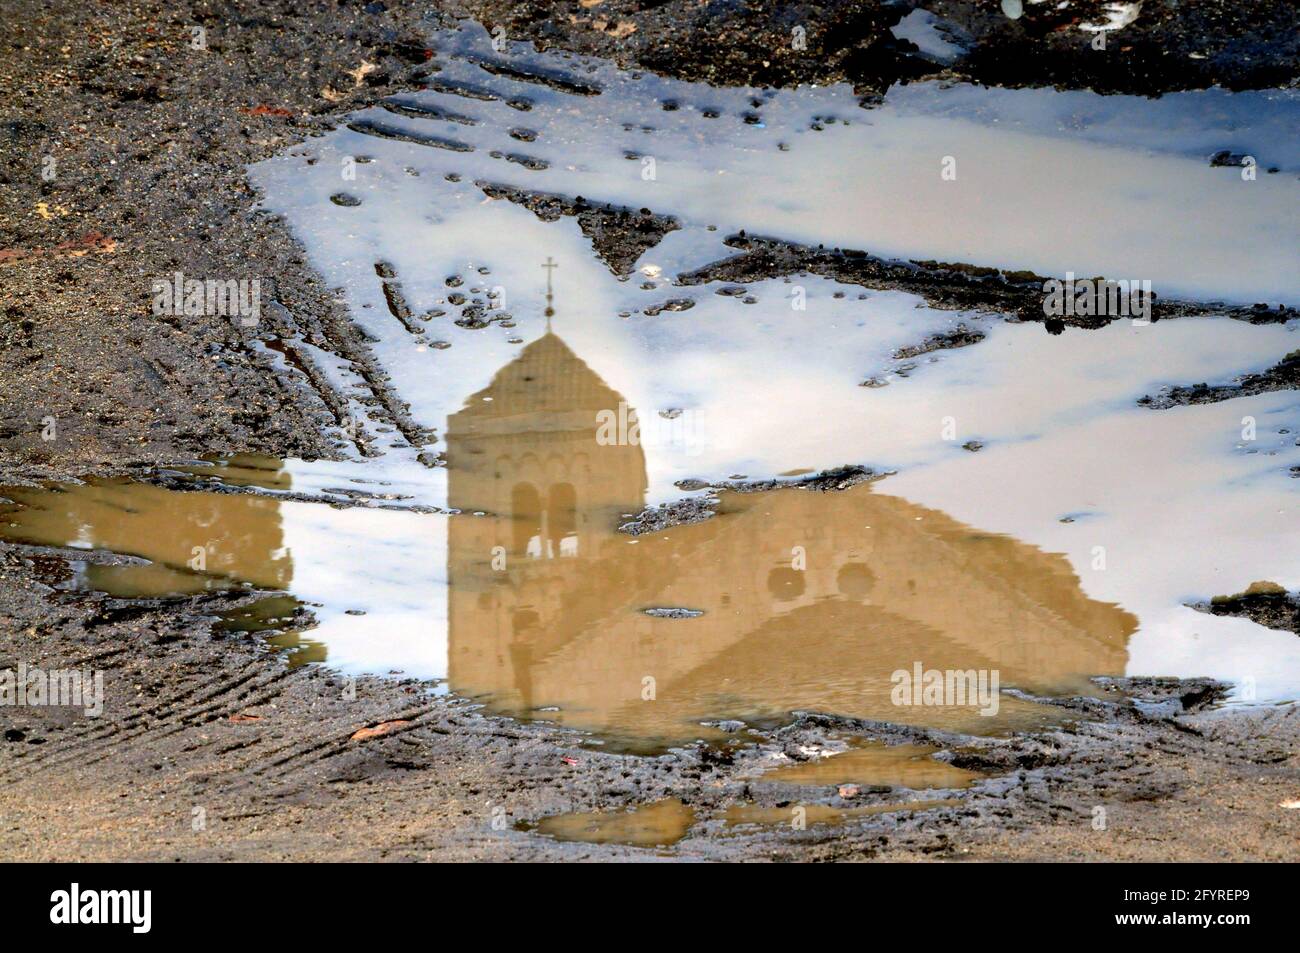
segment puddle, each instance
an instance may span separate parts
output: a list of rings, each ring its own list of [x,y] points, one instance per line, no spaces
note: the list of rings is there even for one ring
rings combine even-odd
[[[676,799],[665,799],[621,812],[600,812],[561,814],[543,818],[525,828],[558,840],[590,843],[615,844],[646,848],[669,847],[684,838],[695,819],[694,810]]]
[[[12,494],[19,505],[0,511],[0,532],[8,539],[122,552],[152,560],[148,566],[113,567],[114,576],[90,575],[81,584],[120,595],[158,594],[165,589],[188,592],[242,583],[293,592],[322,617],[310,639],[327,647],[330,661],[377,671],[446,676],[451,688],[511,715],[546,719],[598,733],[623,747],[658,746],[710,734],[699,723],[710,719],[774,720],[802,708],[987,733],[1042,723],[1043,711],[996,692],[992,717],[976,706],[903,708],[893,703],[891,674],[921,661],[930,669],[998,670],[1002,685],[1045,694],[1091,692],[1087,675],[1124,673],[1133,615],[1085,597],[1067,560],[965,525],[864,484],[837,493],[793,488],[757,493],[723,492],[714,519],[631,537],[616,528],[635,509],[645,481],[640,447],[601,447],[588,415],[555,410],[555,428],[495,413],[508,407],[508,376],[496,401],[472,402],[449,436],[450,496],[460,515],[412,514],[243,495],[172,491],[118,480]],[[686,612],[650,614],[646,606],[689,606]],[[206,554],[206,572],[190,567],[198,550]],[[576,372],[569,366],[557,377],[572,386]]]
[[[905,257],[1038,271],[1150,279],[1161,296],[1296,303],[1296,118],[1300,97],[1295,91],[1228,92],[1216,89],[1148,98],[1046,90],[992,90],[965,84],[917,83],[894,88],[879,107],[863,110],[847,85],[791,90],[723,89],[629,72],[583,57],[536,53],[522,43],[496,55],[483,28],[469,24],[434,36],[440,70],[425,90],[404,93],[358,114],[338,131],[252,169],[272,208],[304,226],[308,247],[339,285],[365,285],[379,259],[392,264],[415,315],[423,314],[448,293],[442,282],[471,262],[492,271],[486,286],[504,286],[509,301],[528,297],[542,276],[535,250],[549,251],[592,304],[606,311],[657,304],[653,295],[618,283],[570,237],[510,201],[485,202],[483,182],[675,215],[680,226],[649,259],[669,274],[725,256],[719,240],[736,231]],[[514,77],[490,66],[501,62],[536,76],[563,76],[602,92],[589,96]],[[1243,182],[1239,169],[1210,167],[1209,156],[1225,148],[1257,159],[1257,178]],[[361,204],[341,209],[329,200],[344,186]],[[350,156],[370,158],[346,181],[339,173]],[[944,157],[955,159],[955,178],[942,176]]]
[[[269,645],[288,652],[288,663],[291,668],[310,663],[325,662],[328,654],[327,646],[321,641],[305,636],[301,630],[310,626],[301,602],[291,596],[279,595],[260,599],[249,605],[217,613],[220,619],[215,628],[221,632],[260,633]]]
[[[839,825],[856,818],[889,813],[908,813],[955,806],[961,802],[951,799],[939,800],[929,800],[846,808],[816,804],[779,807],[765,807],[754,805],[735,805],[727,809],[724,815],[725,825],[730,828],[751,825],[767,827],[776,827],[800,825],[797,829],[819,825]]]
[[[999,669],[1003,683],[1036,692],[1087,692],[1086,672],[1119,674],[1126,664],[1125,642],[1136,620],[1121,610],[1086,599],[1065,562],[964,526],[863,485],[834,495],[791,489],[762,494],[724,494],[717,518],[631,539],[585,526],[573,536],[571,556],[531,560],[525,554],[538,521],[453,520],[450,531],[451,587],[448,673],[452,687],[513,715],[531,714],[615,737],[684,740],[706,719],[772,720],[804,708],[875,719],[936,724],[982,733],[1028,722],[1034,714],[1027,705],[1002,697],[995,717],[984,717],[976,708],[904,709],[892,704],[890,675],[921,658],[929,669]],[[637,608],[649,602],[691,606],[703,614],[694,618],[649,617]],[[517,556],[502,571],[491,567],[495,546]],[[807,570],[791,569],[793,548],[805,550]]]
[[[87,550],[101,550],[139,557],[149,563],[142,565],[79,564],[72,583],[75,588],[99,590],[124,598],[144,598],[237,588],[246,583],[257,588],[287,589],[292,575],[291,559],[286,551],[278,502],[257,496],[177,493],[123,479],[98,480],[46,490],[12,488],[2,494],[16,505],[0,505],[0,535],[9,540]]]
[[[931,757],[937,749],[927,746],[853,742],[847,750],[804,762],[789,764],[764,773],[760,780],[792,785],[827,786],[846,784],[899,787],[914,790],[966,788],[981,777],[978,773],[956,767]]]
[[[302,649],[293,662],[326,659],[347,671],[383,673],[396,669],[431,678],[445,673],[445,641],[439,632],[445,613],[445,565],[430,562],[442,556],[446,523],[409,512],[357,507],[346,509],[249,493],[176,491],[120,478],[44,489],[10,488],[0,494],[13,503],[0,504],[0,538],[24,543],[120,553],[148,560],[146,565],[101,565],[73,560],[70,588],[102,591],[118,597],[151,597],[247,588],[288,592],[311,609],[319,623],[307,636],[285,632],[273,643]],[[231,466],[195,467],[219,485],[269,487],[284,495],[295,488],[291,468],[263,458],[243,458]],[[261,618],[283,618],[285,603],[272,603],[223,620],[223,628],[253,630],[277,627]]]
[[[722,241],[735,232],[926,259],[1149,280],[1160,295],[1296,304],[1297,93],[1205,91],[1148,99],[923,83],[892,89],[880,107],[861,109],[846,87],[779,91],[712,89],[519,46],[497,55],[478,26],[434,37],[440,68],[426,89],[401,94],[250,170],[269,212],[284,215],[366,335],[391,393],[415,425],[383,420],[372,372],[305,340],[265,342],[283,366],[313,366],[339,393],[379,456],[307,463],[248,457],[183,463],[153,476],[171,489],[116,480],[3,492],[0,537],[132,556],[146,564],[72,560],[73,587],[136,597],[244,587],[289,595],[317,618],[310,631],[283,630],[283,602],[226,618],[342,670],[432,677],[502,713],[557,721],[633,751],[704,737],[746,739],[718,721],[771,722],[803,709],[991,734],[1042,723],[1052,711],[1002,691],[994,717],[968,705],[895,705],[893,673],[932,670],[998,672],[1000,687],[1038,694],[1089,692],[1095,675],[1204,675],[1234,682],[1237,700],[1270,703],[1300,698],[1300,641],[1244,619],[1198,613],[1185,605],[1262,580],[1300,589],[1300,517],[1296,505],[1300,395],[1286,390],[1158,411],[1138,401],[1177,384],[1230,384],[1300,348],[1300,322],[1256,325],[1206,316],[1056,333],[993,315],[931,308],[917,294],[866,289],[811,275],[691,284],[676,277],[737,253]],[[649,506],[707,503],[709,484],[814,475],[851,464],[892,475],[844,490],[716,493],[713,519],[635,535],[618,530]],[[1257,157],[1255,181],[1207,160],[1225,148]],[[610,243],[601,216],[636,220],[635,240]],[[849,752],[830,771],[883,756]],[[956,179],[940,177],[945,156],[956,158]]]
[[[975,453],[930,434],[910,433],[920,462],[896,475],[833,493],[799,488],[718,494],[713,519],[633,536],[617,530],[650,500],[652,445],[611,438],[607,413],[628,403],[553,331],[523,348],[447,420],[446,467],[431,471],[408,462],[311,463],[247,459],[170,470],[206,492],[104,480],[43,490],[14,489],[0,515],[0,535],[12,540],[137,555],[149,565],[79,565],[75,585],[123,595],[157,595],[240,585],[291,592],[319,617],[303,648],[343,670],[431,676],[501,712],[594,731],[616,748],[650,751],[697,737],[728,737],[701,721],[777,721],[795,709],[988,733],[1041,724],[1051,712],[1003,693],[994,718],[967,707],[894,705],[892,673],[923,669],[998,672],[1001,686],[1040,694],[1089,692],[1091,675],[1172,674],[1252,678],[1259,700],[1293,699],[1300,658],[1293,635],[1187,609],[1188,594],[1234,591],[1265,577],[1295,589],[1298,559],[1293,486],[1277,462],[1292,452],[1279,430],[1296,403],[1289,393],[1155,412],[1135,405],[1157,374],[1121,328],[1051,337],[1024,325],[992,325],[988,337],[898,384],[934,415],[948,406],[989,427]],[[1218,343],[1285,340],[1285,329],[1185,320],[1147,328],[1171,342],[1164,367],[1205,367]],[[846,375],[838,389],[860,409],[840,427],[853,447],[853,422],[888,400],[892,389],[863,388]],[[1239,445],[1240,417],[1257,413],[1272,441],[1260,453]],[[798,433],[770,450],[782,473],[800,470]],[[734,460],[705,474],[744,473]],[[1021,437],[995,435],[1019,422]],[[447,512],[411,511],[432,501]]]

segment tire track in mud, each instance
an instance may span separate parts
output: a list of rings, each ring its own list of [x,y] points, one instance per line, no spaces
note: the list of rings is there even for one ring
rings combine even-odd
[[[36,755],[21,759],[24,765],[44,770],[57,769],[75,761],[91,765],[114,755],[119,747],[148,734],[152,742],[197,724],[204,724],[221,717],[213,712],[234,706],[249,707],[246,701],[255,690],[285,678],[285,673],[272,671],[268,678],[265,662],[254,660],[247,663],[237,677],[229,677],[212,688],[211,683],[195,675],[197,684],[148,709],[133,712],[121,720],[71,739],[64,745],[49,747],[43,745]],[[248,690],[238,693],[249,682],[255,683]],[[159,726],[166,729],[158,733]],[[0,775],[0,781],[8,776]]]
[[[302,339],[296,336],[290,338],[278,337],[272,341],[264,342],[266,347],[280,355],[287,366],[296,368],[306,380],[301,386],[306,389],[327,408],[340,432],[348,437],[359,456],[367,457],[376,455],[371,443],[356,425],[354,407],[345,396],[333,387],[317,363],[302,351]],[[332,355],[344,360],[341,356],[328,351]]]
[[[249,759],[225,772],[234,775],[238,784],[250,784],[261,777],[283,777],[346,752],[352,735],[363,725],[350,712],[309,728],[303,737],[293,738],[268,750],[266,746],[286,740],[265,732],[277,730],[273,716],[250,716],[258,721],[236,722],[237,716],[254,709],[276,709],[289,702],[285,696],[302,683],[317,680],[308,669],[268,668],[268,657],[261,654],[240,661],[234,671],[227,670],[216,684],[200,673],[195,673],[186,687],[146,707],[133,710],[109,725],[80,721],[60,743],[41,745],[34,753],[15,758],[0,775],[7,784],[37,773],[56,772],[75,765],[79,770],[110,762],[128,762],[139,757],[151,757],[165,749],[164,742],[226,721],[239,726],[238,731],[260,732],[222,748],[222,755],[249,750]],[[396,736],[422,726],[421,720],[433,710],[428,703],[406,707],[374,721],[410,721],[390,734]],[[203,744],[196,742],[181,744],[180,753],[196,752]]]
[[[295,721],[296,727],[287,737],[277,719],[283,710],[301,710],[304,692],[308,698],[333,681],[315,666],[287,669],[265,652],[255,649],[261,639],[231,641],[189,632],[181,639],[155,640],[158,649],[143,658],[120,645],[77,655],[71,664],[83,667],[120,659],[126,664],[106,667],[105,721],[80,717],[60,727],[48,726],[39,745],[0,745],[0,778],[9,784],[85,771],[119,773],[122,766],[187,757],[199,758],[216,743],[225,757],[245,750],[247,755],[222,767],[223,782],[246,788],[263,776],[275,778],[311,770],[312,765],[347,752],[352,734],[366,725],[395,720],[410,721],[392,734],[400,734],[420,726],[432,708],[427,702],[390,707],[381,697],[375,705],[338,705],[329,717]],[[201,597],[180,614],[146,600],[129,620],[105,623],[99,639],[114,638],[114,630],[164,625],[163,629],[210,624],[213,600]],[[161,669],[176,671],[175,654],[185,674],[165,680],[162,695],[138,694],[156,685]],[[89,622],[97,604],[92,600],[73,600],[64,606]],[[195,637],[205,641],[206,662],[197,662],[187,644]],[[244,720],[238,716],[260,711]]]
[[[432,430],[419,424],[410,416],[409,407],[391,385],[389,376],[365,340],[364,331],[346,314],[334,308],[326,316],[313,318],[298,325],[296,337],[283,337],[268,346],[285,354],[286,360],[301,369],[317,395],[334,417],[336,424],[363,458],[381,457],[385,452],[374,445],[383,437],[373,427],[387,425],[395,429],[411,448],[420,448],[432,438]],[[311,344],[324,354],[338,358],[369,392],[362,396],[343,393],[319,366],[315,358],[301,349],[301,344]],[[399,309],[405,305],[398,284],[394,287]],[[414,334],[424,330],[403,320],[403,326]]]
[[[348,124],[347,128],[355,132],[378,138],[408,143],[456,152],[473,152],[475,147],[460,141],[421,133],[408,132],[393,126],[373,120],[357,120]]]
[[[365,341],[359,327],[348,318],[337,316],[334,322],[344,327],[325,328],[325,340],[331,353],[347,361],[369,390],[371,397],[378,403],[374,405],[398,431],[411,447],[418,448],[429,442],[434,434],[431,429],[416,422],[410,415],[409,407],[392,386],[390,377]],[[355,413],[357,399],[341,395],[343,399],[352,410],[351,420],[365,419],[370,413]],[[367,447],[367,455],[382,455],[382,451]]]

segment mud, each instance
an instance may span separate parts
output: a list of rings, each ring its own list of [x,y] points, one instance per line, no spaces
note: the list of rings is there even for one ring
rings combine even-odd
[[[181,596],[121,598],[68,585],[78,565],[140,569],[138,557],[45,545],[0,543],[0,670],[20,664],[104,670],[110,702],[100,720],[56,708],[0,708],[0,853],[13,860],[646,859],[1294,859],[1296,815],[1278,808],[1296,789],[1295,708],[1221,708],[1222,688],[1211,683],[1109,678],[1093,694],[1036,699],[1062,715],[1058,726],[993,738],[811,713],[776,722],[720,726],[727,740],[689,744],[650,758],[606,753],[586,734],[545,722],[500,718],[432,683],[395,675],[349,680],[317,664],[303,608],[266,603],[267,591],[232,588]],[[7,103],[0,118],[0,483],[144,472],[204,455],[254,452],[310,459],[376,453],[385,432],[423,436],[358,329],[281,220],[254,212],[244,166],[332,128],[343,114],[399,90],[438,82],[423,29],[442,13],[408,3],[106,5],[18,2],[0,24]],[[868,105],[891,83],[926,76],[1153,93],[1219,84],[1235,89],[1285,85],[1295,78],[1296,11],[1292,3],[1152,2],[1120,48],[1099,53],[1075,24],[1105,18],[1098,3],[1030,6],[1012,23],[986,4],[926,2],[969,50],[945,65],[890,32],[912,8],[864,3],[734,5],[608,1],[597,6],[475,3],[460,5],[511,34],[688,78],[767,85],[849,79]],[[866,287],[919,291],[936,306],[1042,317],[1039,276],[931,262],[899,262],[739,235],[728,242],[741,253],[692,277],[735,283],[809,271]],[[223,319],[160,319],[149,311],[149,279],[179,271],[193,277],[240,275],[263,279],[263,313],[256,329]],[[560,196],[508,194],[540,215],[573,215],[615,275],[673,229],[669,216]],[[683,837],[658,849],[539,836],[533,828],[571,812],[606,815],[676,801]],[[845,744],[909,745],[945,770],[888,776],[875,771],[790,786],[774,778],[783,765],[832,763]],[[1210,611],[1284,623],[1295,598],[1257,592],[1210,604]],[[350,427],[350,408],[328,366],[331,356],[357,369],[378,433]],[[624,529],[634,533],[709,518],[709,498],[649,510]],[[733,819],[786,816],[795,801],[816,817],[859,811],[839,826],[735,825]],[[1267,305],[1211,310],[1255,323],[1285,322],[1295,312]],[[862,468],[805,481],[815,491],[874,478]],[[1207,305],[1159,301],[1157,318],[1205,312]],[[962,336],[918,341],[915,354],[974,342]],[[518,154],[527,163],[528,102],[519,100]],[[751,492],[775,487],[738,477],[710,487]],[[791,28],[806,23],[810,55],[790,50]],[[194,479],[180,470],[150,478],[185,489]],[[207,50],[190,49],[192,26],[205,27]],[[40,178],[45,156],[57,159],[53,179]],[[356,506],[365,489],[331,501]],[[341,207],[366,199],[342,190]]]
[[[17,3],[3,23],[7,101],[0,144],[3,299],[0,327],[0,447],[7,470],[61,476],[90,467],[111,470],[132,462],[174,460],[209,452],[288,449],[304,457],[335,452],[322,430],[338,421],[341,403],[318,382],[297,382],[275,371],[260,343],[301,336],[364,366],[370,361],[366,343],[304,261],[300,248],[280,222],[255,213],[242,166],[330,126],[334,113],[416,80],[428,57],[417,10],[368,5],[259,4],[218,13],[205,4],[110,6]],[[262,279],[262,315],[257,329],[228,320],[160,318],[150,312],[150,280],[177,272],[196,278],[236,276]],[[206,29],[207,50],[191,50],[192,25]],[[54,420],[56,439],[40,439],[47,419]],[[402,408],[384,408],[396,420]]]
[[[1285,0],[1269,0],[1246,7],[1217,0],[1144,0],[1140,17],[1100,51],[1092,46],[1097,34],[1080,25],[1108,23],[1105,2],[1074,0],[1066,5],[1023,3],[1021,17],[1009,19],[997,4],[962,0],[880,3],[851,0],[793,4],[616,0],[551,3],[461,0],[465,9],[489,26],[551,46],[590,53],[682,78],[729,84],[768,86],[849,81],[865,96],[880,95],[890,84],[937,73],[995,85],[1051,85],[1147,95],[1219,85],[1232,89],[1284,86],[1295,77],[1299,54],[1297,9]],[[913,9],[925,10],[945,22],[958,50],[947,64],[923,53],[916,43],[896,37],[892,29]],[[794,28],[803,27],[806,50],[795,49],[792,39]]]
[[[647,208],[636,210],[604,203],[590,203],[581,197],[571,198],[482,182],[477,184],[489,198],[504,198],[530,209],[543,221],[554,221],[563,216],[575,216],[584,235],[591,239],[593,251],[618,277],[631,274],[638,259],[649,249],[657,245],[666,234],[680,227],[673,216],[656,215]]]

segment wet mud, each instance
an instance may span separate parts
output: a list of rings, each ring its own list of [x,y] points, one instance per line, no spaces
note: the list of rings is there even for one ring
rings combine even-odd
[[[218,15],[204,5],[105,7],[63,4],[11,6],[4,25],[8,98],[0,140],[5,169],[0,197],[4,290],[0,324],[0,443],[6,468],[53,475],[224,451],[264,449],[308,456],[333,452],[321,431],[336,422],[343,405],[327,387],[277,371],[261,344],[301,335],[364,366],[369,359],[366,345],[305,261],[295,240],[279,222],[253,213],[243,165],[333,124],[328,115],[408,81],[428,62],[418,11],[348,5],[330,13],[289,3]],[[149,278],[178,272],[194,278],[235,276],[264,278],[261,321],[255,333],[226,318],[160,320],[149,313]],[[207,49],[191,49],[193,25],[206,29]],[[46,418],[55,419],[59,439],[41,439]],[[285,60],[305,64],[286,75]],[[366,62],[364,81],[352,75]]]
[[[902,290],[922,295],[932,307],[959,310],[976,310],[1015,316],[1017,320],[1043,323],[1052,334],[1066,327],[1097,329],[1122,319],[1114,316],[1073,314],[1059,317],[1046,316],[1043,305],[1043,287],[1048,278],[1031,272],[931,261],[903,261],[879,258],[861,250],[815,248],[768,237],[747,236],[742,233],[726,237],[725,244],[742,252],[678,276],[678,281],[686,286],[718,281],[737,284],[800,274],[814,274],[866,288]],[[1150,321],[1210,313],[1253,323],[1285,323],[1298,315],[1293,307],[1260,303],[1250,306],[1226,306],[1216,303],[1163,300],[1157,296],[1152,304]],[[913,350],[918,354],[937,349],[919,343]]]

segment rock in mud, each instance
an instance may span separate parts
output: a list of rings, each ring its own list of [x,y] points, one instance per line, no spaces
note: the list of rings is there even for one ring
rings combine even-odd
[[[1243,617],[1268,628],[1289,631],[1300,635],[1300,593],[1289,593],[1280,585],[1267,581],[1254,582],[1243,592],[1232,595],[1215,596],[1207,603],[1192,604],[1193,608],[1215,615]]]
[[[655,618],[674,619],[686,619],[697,618],[703,615],[705,611],[681,607],[652,607],[643,610],[644,614]]]
[[[895,360],[909,359],[938,350],[952,349],[964,347],[979,343],[987,336],[981,331],[962,324],[949,331],[934,335],[917,345],[912,345],[897,349],[893,356]]]
[[[1247,396],[1251,396],[1275,391],[1300,389],[1300,349],[1288,354],[1275,366],[1259,373],[1246,375],[1233,383],[1213,385],[1204,382],[1196,384],[1174,386],[1156,395],[1145,395],[1137,401],[1139,405],[1155,409],[1165,409],[1176,406],[1211,403]]]

